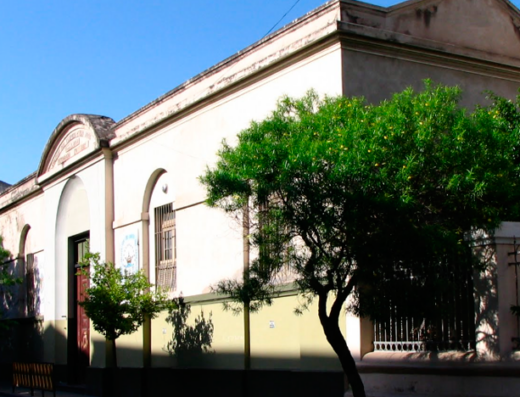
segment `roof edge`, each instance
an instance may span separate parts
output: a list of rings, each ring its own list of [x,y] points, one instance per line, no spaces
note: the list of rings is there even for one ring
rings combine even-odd
[[[279,36],[289,31],[298,25],[330,8],[338,5],[346,0],[331,0],[308,12],[304,15],[292,21],[270,34],[265,36],[259,40],[203,71],[172,89],[118,121],[114,126],[115,129],[138,117],[150,108],[159,103],[173,96],[180,91],[208,76],[224,68],[225,66],[242,57],[259,47]],[[353,2],[351,0],[346,1]]]

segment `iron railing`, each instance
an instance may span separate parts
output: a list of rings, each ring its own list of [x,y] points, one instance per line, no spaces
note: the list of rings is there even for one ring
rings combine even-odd
[[[155,259],[156,285],[167,291],[172,291],[176,289],[176,246],[175,223],[175,212],[173,209],[173,204],[171,203],[155,208]]]
[[[426,288],[420,295],[409,295],[405,288],[397,293],[393,292],[384,311],[385,314],[374,321],[374,351],[408,352],[433,351],[445,351],[452,350],[467,351],[475,349],[475,305],[473,293],[472,267],[459,266],[444,266],[434,279],[438,286],[431,289]],[[414,279],[408,273],[403,279],[408,279],[408,285],[413,285]],[[438,288],[439,283],[446,288]],[[415,285],[416,291],[421,289]]]

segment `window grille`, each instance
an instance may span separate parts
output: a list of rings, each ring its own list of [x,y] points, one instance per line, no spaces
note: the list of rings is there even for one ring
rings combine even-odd
[[[443,280],[450,287],[445,290],[432,295],[425,291],[420,298],[429,302],[429,309],[421,316],[414,313],[414,298],[406,295],[406,292],[391,295],[393,300],[389,299],[385,315],[374,322],[374,351],[408,352],[429,351],[445,351],[452,350],[467,351],[475,349],[475,332],[473,286],[472,273],[471,268],[454,270],[448,266],[439,275],[439,280]]]
[[[167,291],[172,291],[176,289],[176,248],[175,225],[175,212],[171,203],[155,208],[155,253],[156,285]]]
[[[279,283],[292,281],[293,276],[289,261],[290,251],[290,239],[284,238],[284,234],[288,231],[286,225],[282,224],[277,217],[276,209],[276,199],[271,198],[270,200],[266,199],[259,203],[257,209],[258,225],[259,233],[257,237],[257,242],[260,246],[259,253],[259,271],[270,277],[275,277]]]

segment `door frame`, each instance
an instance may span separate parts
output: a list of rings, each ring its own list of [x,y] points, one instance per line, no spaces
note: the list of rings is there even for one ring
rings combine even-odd
[[[81,350],[79,344],[80,338],[78,337],[80,328],[80,318],[78,314],[81,309],[78,304],[78,284],[84,276],[77,275],[79,269],[77,265],[78,260],[78,245],[88,240],[90,235],[90,231],[86,231],[68,238],[68,266],[69,270],[68,285],[69,289],[68,298],[69,302],[67,332],[67,351],[68,383],[75,384],[85,384],[85,369],[90,365],[90,324],[89,322],[87,333],[88,333],[86,350],[85,354],[81,354]]]

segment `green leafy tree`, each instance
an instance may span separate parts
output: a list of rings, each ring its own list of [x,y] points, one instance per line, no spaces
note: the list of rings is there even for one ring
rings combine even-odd
[[[0,235],[0,290],[3,294],[4,301],[11,296],[11,288],[18,284],[22,284],[22,279],[14,276],[12,272],[8,269],[9,264],[6,262],[11,256],[10,252],[4,248],[2,243],[4,239]],[[16,323],[12,320],[4,319],[4,312],[0,307],[0,331],[5,331],[7,330]]]
[[[469,112],[459,106],[461,89],[435,85],[426,80],[423,92],[415,92],[410,88],[377,105],[367,104],[363,98],[328,97],[321,99],[312,91],[301,99],[282,98],[273,114],[260,122],[254,122],[238,135],[238,143],[234,148],[224,141],[215,167],[207,170],[200,180],[208,190],[207,204],[238,215],[249,208],[251,246],[259,253],[242,280],[223,280],[217,287],[217,292],[229,294],[235,302],[252,302],[254,310],[271,303],[281,269],[289,270],[303,297],[318,299],[318,315],[326,337],[339,359],[355,396],[365,396],[364,387],[349,349],[339,327],[338,319],[348,297],[352,298],[351,310],[360,315],[375,318],[382,313],[381,291],[405,290],[416,291],[418,299],[410,299],[418,312],[427,310],[431,303],[424,293],[439,288],[438,275],[441,270],[455,274],[478,261],[472,255],[471,230],[480,229],[491,234],[502,220],[518,220],[520,191],[518,184],[520,156],[519,150],[520,118],[518,103],[489,94],[491,105]]]
[[[156,317],[160,311],[169,307],[168,303],[164,294],[158,290],[153,291],[152,287],[144,273],[140,271],[133,273],[124,272],[110,263],[101,262],[99,253],[87,253],[80,263],[83,274],[91,275],[91,287],[86,290],[86,295],[83,301],[79,302],[93,323],[94,329],[104,335],[106,339],[112,342],[113,362],[117,368],[116,340],[119,336],[135,332],[143,323],[146,317],[152,319]]]

